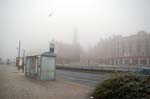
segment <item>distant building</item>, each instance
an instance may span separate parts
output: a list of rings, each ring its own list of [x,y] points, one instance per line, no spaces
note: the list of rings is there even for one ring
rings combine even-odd
[[[77,63],[81,62],[80,61],[80,46],[79,45],[69,44],[58,42],[56,44],[56,51],[57,57],[56,58],[56,62],[62,64]]]
[[[101,64],[119,64],[136,65],[146,65],[150,64],[150,34],[145,32],[146,31],[141,31],[137,33],[137,34],[125,37],[119,36],[114,36],[113,38],[105,39],[107,40],[102,40],[97,44],[93,50],[95,58],[95,62],[97,62]]]
[[[4,63],[1,57],[0,59],[0,64],[3,64]]]
[[[80,63],[80,44],[78,43],[77,30],[76,28],[74,31],[73,39],[73,43],[68,44],[70,43],[57,42],[55,43],[56,45],[56,55],[57,53],[56,62],[59,64],[73,64]]]
[[[10,64],[10,59],[7,59],[6,62],[6,64]]]

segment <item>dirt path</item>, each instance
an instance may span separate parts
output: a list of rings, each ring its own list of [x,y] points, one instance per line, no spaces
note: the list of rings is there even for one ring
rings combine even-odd
[[[0,99],[86,99],[88,95],[93,89],[92,87],[81,85],[73,83],[61,81],[60,80],[52,81],[41,81],[33,79],[27,78],[25,77],[23,73],[17,71],[15,67],[10,65],[0,65]]]

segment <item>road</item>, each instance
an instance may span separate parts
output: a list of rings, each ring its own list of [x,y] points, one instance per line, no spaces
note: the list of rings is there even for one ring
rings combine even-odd
[[[110,74],[108,73],[101,72],[97,73],[87,72],[75,71],[61,70],[56,70],[56,78],[58,79],[62,79],[66,81],[69,81],[85,85],[91,86],[95,86],[99,83],[103,81],[108,78]]]

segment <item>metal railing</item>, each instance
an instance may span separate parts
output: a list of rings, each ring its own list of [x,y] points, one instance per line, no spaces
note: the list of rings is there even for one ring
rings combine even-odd
[[[62,68],[77,69],[90,70],[105,71],[114,71],[129,72],[138,72],[144,69],[145,68],[150,68],[150,67],[138,66],[121,66],[107,65],[92,66],[70,66],[67,64],[68,65],[64,64],[66,65],[62,64],[64,65],[60,64],[57,64],[56,67],[58,68]]]

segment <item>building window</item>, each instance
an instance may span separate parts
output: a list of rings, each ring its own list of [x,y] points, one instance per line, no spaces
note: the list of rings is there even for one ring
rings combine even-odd
[[[119,64],[123,64],[123,60],[121,58],[119,61]]]
[[[140,60],[140,64],[144,65],[147,64],[147,60]]]
[[[132,60],[133,65],[137,65],[138,64],[138,60]]]
[[[129,64],[129,60],[125,60],[125,64]]]

